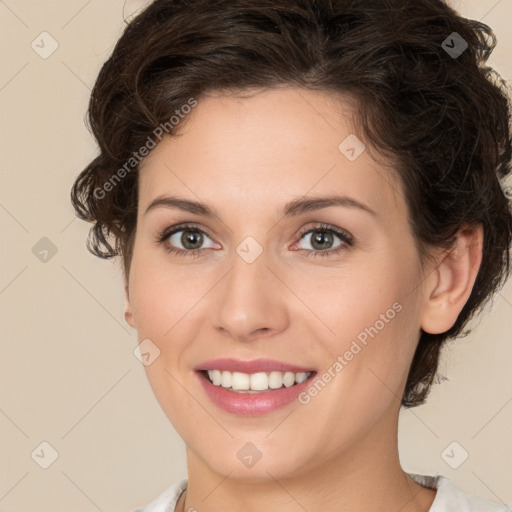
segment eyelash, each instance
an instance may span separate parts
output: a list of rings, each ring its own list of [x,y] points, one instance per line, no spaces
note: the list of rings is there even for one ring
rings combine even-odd
[[[299,234],[299,242],[304,235],[314,231],[332,232],[341,239],[342,243],[337,248],[322,251],[318,250],[314,250],[300,249],[307,252],[306,256],[309,257],[336,255],[354,245],[353,239],[346,231],[324,224],[320,224],[311,228],[302,230]],[[156,243],[163,246],[168,253],[180,256],[196,257],[200,257],[204,251],[209,249],[182,250],[169,245],[166,242],[168,238],[179,231],[190,230],[203,234],[209,237],[207,233],[194,224],[185,223],[165,229],[157,235]]]

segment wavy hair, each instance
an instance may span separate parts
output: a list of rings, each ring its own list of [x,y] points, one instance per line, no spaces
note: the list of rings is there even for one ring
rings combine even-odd
[[[500,184],[511,171],[511,103],[505,81],[486,63],[497,42],[492,30],[483,23],[462,17],[442,0],[215,0],[155,0],[128,24],[98,76],[90,98],[87,121],[99,146],[99,154],[81,172],[72,187],[71,198],[78,217],[92,223],[86,247],[101,259],[122,256],[125,279],[129,274],[136,224],[138,192],[138,164],[127,170],[126,165],[136,151],[192,97],[199,98],[205,91],[235,91],[291,85],[356,98],[356,123],[368,146],[389,157],[406,196],[409,220],[422,263],[432,247],[451,248],[458,229],[482,223],[484,230],[483,259],[471,294],[452,328],[441,334],[421,333],[404,392],[402,407],[414,407],[424,402],[436,376],[441,348],[448,339],[467,334],[463,328],[505,282],[510,272],[510,250],[512,231],[511,206]],[[126,173],[107,190],[105,185],[124,165]],[[173,129],[166,136],[176,136]]]

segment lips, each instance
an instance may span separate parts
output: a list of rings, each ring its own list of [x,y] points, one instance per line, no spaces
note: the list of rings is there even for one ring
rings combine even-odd
[[[302,382],[288,387],[283,386],[279,389],[268,389],[264,391],[247,391],[239,392],[220,386],[215,385],[207,378],[203,374],[205,370],[197,370],[195,373],[200,385],[209,399],[220,409],[224,411],[235,415],[250,416],[259,416],[266,415],[292,404],[296,402],[295,406],[304,406],[298,404],[297,398],[308,386],[312,385],[316,376],[316,372]]]
[[[246,361],[229,358],[222,358],[203,362],[193,369],[197,371],[214,370],[245,373],[249,374],[263,372],[270,372],[275,371],[299,373],[304,372],[315,372],[315,368],[301,366],[276,360],[266,359],[258,359]]]
[[[225,411],[236,415],[251,416],[258,416],[268,414],[294,402],[299,394],[310,385],[318,372],[313,368],[276,360],[266,359],[243,360],[230,358],[221,358],[202,362],[194,368],[199,383],[206,394],[215,405]],[[208,376],[208,370],[212,371],[217,370],[217,378],[219,372],[223,373],[223,378],[226,373],[232,372],[233,376],[237,374],[251,374],[281,372],[287,375],[294,374],[303,374],[307,379],[291,385],[285,383],[283,377],[282,388],[270,389],[270,375],[269,379],[269,389],[256,391],[248,390],[237,390],[212,383]]]

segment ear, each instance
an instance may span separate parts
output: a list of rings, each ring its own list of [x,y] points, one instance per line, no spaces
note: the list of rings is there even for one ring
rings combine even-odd
[[[125,282],[125,290],[126,306],[124,315],[126,321],[131,327],[136,328],[135,322],[133,317],[133,313],[131,307],[129,296],[129,292],[128,283]]]
[[[425,289],[425,299],[421,319],[421,328],[426,332],[433,334],[439,334],[447,331],[454,325],[459,314],[469,298],[481,264],[483,243],[483,228],[481,224],[458,231],[454,247],[446,254],[445,250],[437,260],[437,264],[427,277]]]

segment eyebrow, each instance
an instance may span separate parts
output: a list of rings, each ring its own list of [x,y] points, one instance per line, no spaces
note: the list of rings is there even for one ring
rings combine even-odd
[[[333,206],[356,208],[366,212],[376,217],[378,216],[376,212],[366,205],[348,196],[329,195],[307,198],[305,197],[293,200],[285,204],[283,211],[283,217],[291,217]],[[149,205],[143,215],[156,208],[161,207],[180,210],[195,214],[213,218],[213,217],[220,218],[215,210],[207,204],[171,196],[159,195]]]

